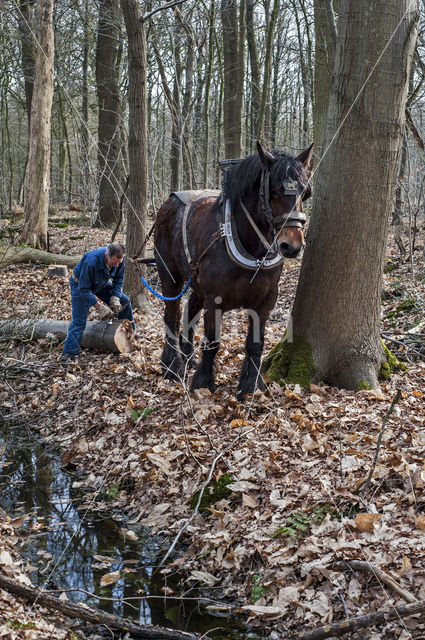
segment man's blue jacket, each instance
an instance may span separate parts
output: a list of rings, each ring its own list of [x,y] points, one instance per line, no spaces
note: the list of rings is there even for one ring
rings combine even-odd
[[[74,279],[71,275],[71,280],[78,290],[79,294],[85,297],[89,300],[91,306],[96,304],[97,300],[94,294],[98,293],[111,279],[112,281],[112,287],[110,295],[120,297],[124,278],[125,268],[125,259],[116,267],[107,268],[104,256],[105,256],[106,246],[101,248],[90,251],[84,255],[73,271]]]

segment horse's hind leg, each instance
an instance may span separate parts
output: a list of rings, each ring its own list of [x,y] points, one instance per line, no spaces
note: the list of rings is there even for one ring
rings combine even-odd
[[[246,394],[254,392],[256,388],[263,390],[265,386],[260,372],[261,358],[264,342],[265,321],[261,319],[256,312],[251,312],[249,316],[249,325],[245,348],[245,357],[239,379],[236,396],[238,400],[242,400]]]
[[[217,310],[213,307],[205,311],[204,316],[204,340],[201,348],[202,354],[201,361],[196,370],[191,385],[191,391],[200,388],[208,388],[211,392],[215,392],[215,373],[214,360],[220,346],[220,325],[217,321]]]
[[[161,358],[162,371],[164,379],[177,380],[181,380],[184,370],[183,362],[179,348],[179,339],[178,341],[180,318],[180,299],[173,301],[165,301],[165,308],[164,319],[166,332],[165,339],[165,343]],[[168,288],[166,295],[172,297],[179,292],[174,293],[175,287]]]
[[[199,316],[204,304],[204,298],[194,291],[191,292],[191,293],[183,314],[183,327],[180,336],[180,348],[184,359],[189,366],[195,366],[196,362],[194,356],[194,350],[193,339],[196,326],[199,320]]]

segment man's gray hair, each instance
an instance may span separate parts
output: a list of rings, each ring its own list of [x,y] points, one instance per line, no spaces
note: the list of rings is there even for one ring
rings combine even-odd
[[[106,250],[109,257],[117,256],[119,258],[123,258],[126,252],[125,246],[119,242],[115,242],[108,245]]]

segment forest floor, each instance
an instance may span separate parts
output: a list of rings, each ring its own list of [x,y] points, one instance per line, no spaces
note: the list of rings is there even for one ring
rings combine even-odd
[[[168,538],[170,545],[193,513],[193,498],[210,476],[223,490],[218,500],[199,510],[185,530],[165,572],[180,567],[189,586],[206,585],[215,596],[231,603],[258,629],[278,639],[297,635],[313,627],[380,610],[388,610],[411,599],[425,600],[425,388],[424,336],[425,282],[420,277],[423,236],[414,257],[415,278],[390,242],[383,295],[383,328],[389,345],[408,367],[394,374],[376,391],[346,391],[319,384],[307,389],[271,385],[265,393],[256,393],[241,404],[234,395],[244,350],[245,320],[243,313],[230,313],[224,318],[221,348],[217,358],[217,391],[189,393],[187,385],[163,381],[159,364],[163,338],[162,303],[150,297],[148,311],[135,315],[140,340],[131,354],[105,354],[83,351],[76,365],[66,371],[58,365],[61,346],[46,339],[35,342],[2,342],[0,351],[5,383],[0,388],[1,418],[27,424],[51,447],[61,447],[63,466],[70,467],[85,487],[84,504],[91,509],[104,507],[98,497],[114,487],[114,498],[106,508],[123,516],[128,528],[137,522]],[[68,279],[48,275],[46,266],[18,265],[0,269],[1,317],[71,319]],[[265,354],[283,335],[294,296],[301,261],[287,260],[283,267],[278,302],[266,329]],[[50,250],[56,253],[77,254],[109,242],[109,233],[71,224],[50,229]],[[424,638],[425,618],[408,617],[367,629],[349,638]],[[0,532],[0,567],[6,566],[20,533],[6,522]],[[397,390],[402,394],[384,428],[380,454],[371,483],[365,492],[355,493],[373,465],[383,421]],[[10,620],[19,620],[25,607],[0,589],[0,604]],[[46,638],[44,630],[15,631],[0,625],[0,638]],[[348,564],[354,560],[370,563],[368,567]]]

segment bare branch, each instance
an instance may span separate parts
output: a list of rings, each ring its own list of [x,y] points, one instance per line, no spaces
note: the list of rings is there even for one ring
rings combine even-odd
[[[187,0],[177,0],[168,4],[157,7],[140,18],[142,23],[143,22],[144,22],[151,18],[154,14],[160,11],[165,10],[174,6],[181,4],[182,4]]]

